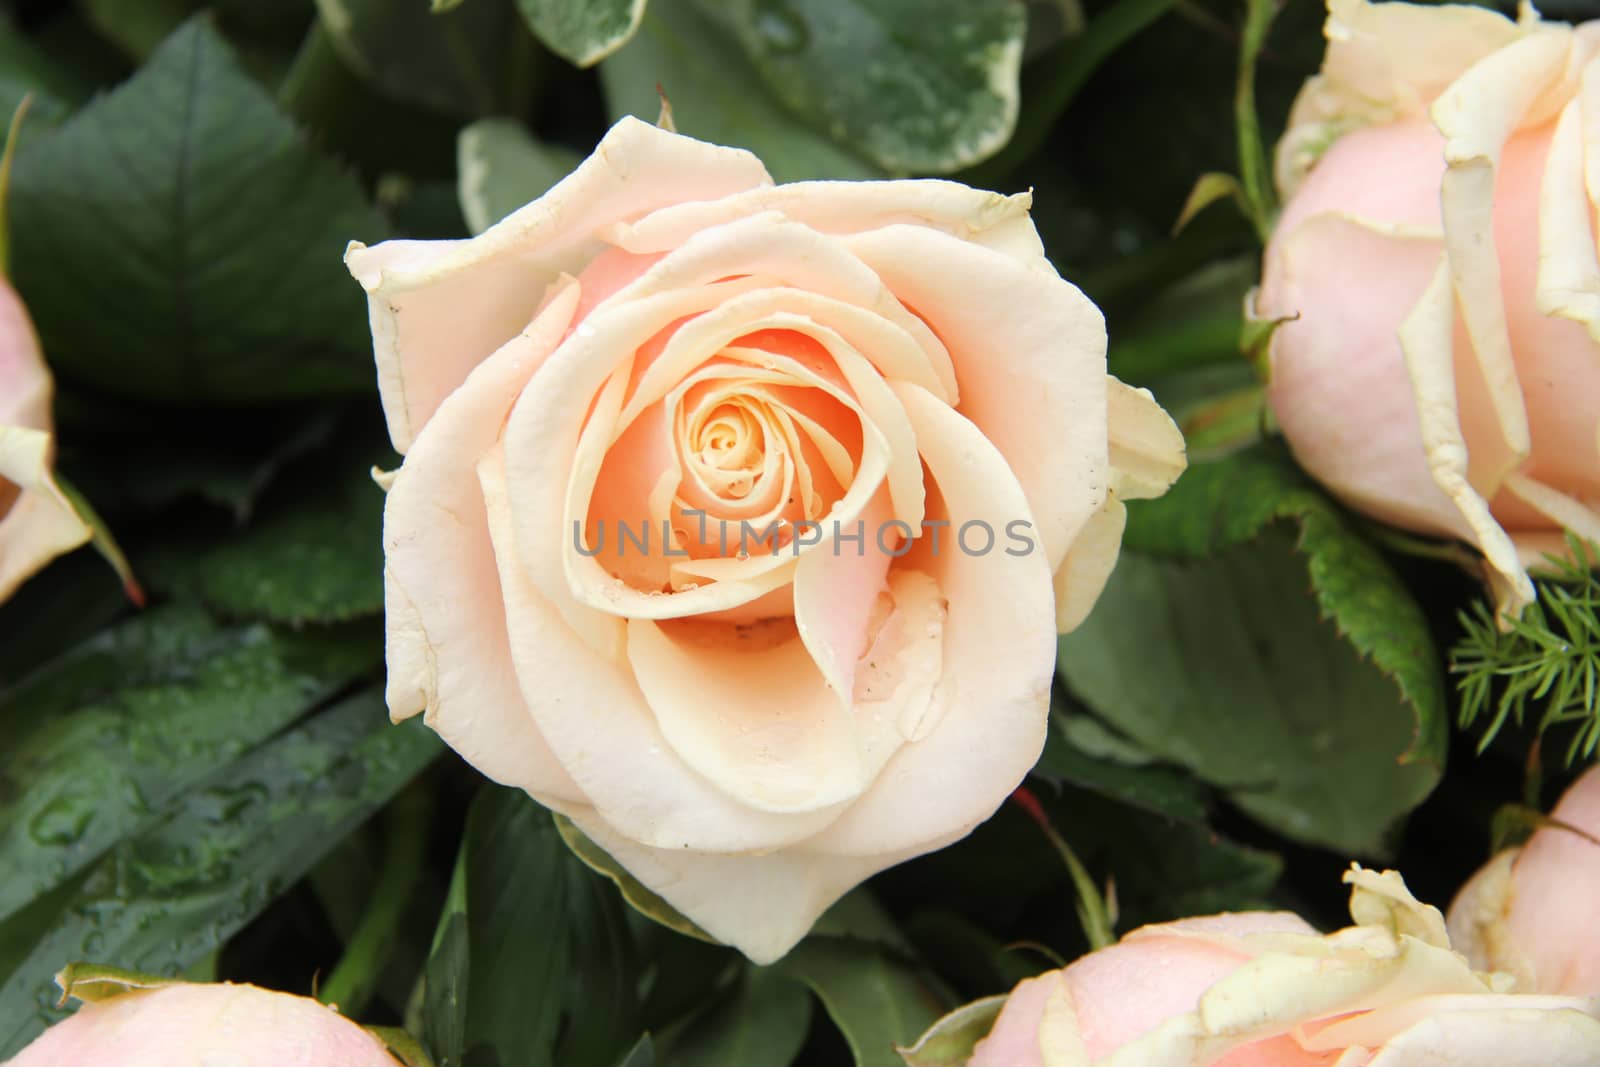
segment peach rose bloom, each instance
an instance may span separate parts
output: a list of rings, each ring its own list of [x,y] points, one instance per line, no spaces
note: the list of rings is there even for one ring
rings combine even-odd
[[[51,473],[54,450],[53,424],[51,415],[53,384],[41,354],[39,342],[24,305],[9,284],[0,279],[0,601],[9,597],[18,586],[52,559],[89,541],[92,533],[61,492]]]
[[[80,1006],[73,1015],[53,1026],[9,1061],[4,1067],[273,1067],[401,1067],[379,1039],[318,1001],[246,985],[178,983],[151,989],[132,990]]]
[[[1448,920],[1453,941],[1478,967],[1511,973],[1523,991],[1600,997],[1600,840],[1600,805],[1600,766],[1589,770],[1567,790],[1551,817],[1571,829],[1551,826],[1538,830],[1522,848],[1502,851],[1464,886],[1449,909]]]
[[[1348,505],[1389,523],[1430,535],[1459,539],[1481,550],[1500,607],[1515,612],[1534,597],[1526,568],[1564,549],[1563,529],[1600,542],[1600,276],[1592,201],[1600,194],[1600,24],[1545,24],[1529,6],[1515,22],[1482,7],[1330,0],[1325,65],[1299,94],[1277,154],[1278,181],[1287,204],[1268,248],[1254,313],[1263,319],[1286,319],[1271,336],[1269,400],[1300,463]]]
[[[1356,925],[1322,937],[1292,913],[1226,914],[1145,927],[1063,969],[1026,980],[1013,991],[989,1035],[977,1047],[968,1067],[1440,1067],[1591,1067],[1600,1061],[1600,1003],[1582,998],[1513,995],[1501,992],[1499,978],[1476,973],[1450,948],[1441,915],[1412,899],[1399,875],[1354,869],[1345,876],[1354,886],[1350,907]]]
[[[780,957],[836,897],[875,871],[959,839],[995,810],[1034,763],[1044,740],[1056,635],[1086,615],[1118,554],[1126,498],[1160,494],[1184,467],[1181,435],[1148,394],[1107,378],[1102,315],[1046,261],[1024,195],[1007,197],[943,181],[773,183],[756,157],[623,119],[573,175],[473,240],[352,245],[346,263],[368,293],[384,412],[403,462],[390,487],[385,519],[388,704],[395,720],[419,714],[477,769],[566,815],[634,876],[707,931],[761,962]]]

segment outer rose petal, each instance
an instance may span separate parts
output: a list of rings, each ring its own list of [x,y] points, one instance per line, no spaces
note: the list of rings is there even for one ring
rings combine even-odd
[[[245,985],[180,983],[149,990],[135,990],[79,1007],[75,1014],[52,1027],[10,1061],[6,1067],[56,1067],[102,1065],[120,1067],[172,1067],[179,1064],[225,1064],[229,1067],[400,1067],[380,1040],[331,1008],[310,999]]]
[[[464,381],[471,369],[528,323],[541,292],[561,273],[575,273],[603,248],[596,234],[610,224],[629,220],[671,204],[714,198],[772,183],[760,161],[746,151],[710,145],[667,132],[631,117],[615,124],[586,161],[544,195],[475,238],[458,241],[389,241],[370,248],[353,241],[345,261],[367,292],[384,409],[394,445],[403,454],[445,397]]]
[[[937,555],[922,547],[901,561],[932,576],[948,605],[944,628],[945,661],[923,738],[898,750],[870,789],[812,843],[818,851],[857,855],[912,850],[911,855],[964,835],[994,812],[1031,768],[1043,746],[1055,642],[1054,612],[1049,570],[1039,543],[1022,555],[1008,555],[1007,524],[1031,519],[1026,498],[994,444],[974,425],[922,389],[903,383],[892,383],[916,431],[919,450],[945,505],[946,517],[954,520]],[[986,521],[996,536],[989,552],[976,555],[982,541],[971,542],[974,555],[960,547],[959,524]]]
[[[1517,974],[1524,991],[1600,998],[1600,848],[1582,833],[1600,837],[1600,768],[1591,768],[1568,790],[1550,817],[1577,829],[1581,834],[1554,826],[1541,829],[1520,849],[1499,854],[1467,884],[1452,904],[1449,919],[1452,933],[1476,965]]]
[[[565,333],[580,295],[571,278],[558,283],[536,320],[473,370],[464,384],[445,399],[394,479],[384,509],[387,702],[395,722],[425,711],[425,721],[459,753],[491,779],[524,788],[539,798],[576,802],[582,796],[551,753],[525,707],[512,663],[499,578],[495,565],[482,491],[460,468],[462,455],[477,456],[493,444],[514,398]]]
[[[967,241],[1001,250],[1028,265],[1045,264],[1043,247],[1030,216],[1031,193],[1003,195],[936,178],[888,181],[811,181],[760,188],[720,199],[667,207],[632,224],[620,224],[606,233],[611,242],[635,252],[668,251],[707,227],[765,211],[777,211],[820,232],[843,235],[899,224],[928,226]]]
[[[1024,982],[1014,990],[989,1036],[979,1044],[968,1067],[1045,1067],[1039,1030],[1049,1002],[1060,986],[1072,1011],[1072,1026],[1091,1061],[1148,1032],[1171,1016],[1193,1011],[1206,989],[1252,957],[1246,946],[1228,939],[1251,933],[1314,934],[1313,929],[1297,916],[1277,911],[1206,917],[1141,928],[1127,934],[1119,943],[1086,955],[1068,967]]]
[[[0,278],[0,425],[50,431],[53,425],[51,418],[52,381],[42,357],[38,338],[26,309],[14,289]]]
[[[1442,249],[1437,238],[1394,231],[1347,216],[1321,214],[1296,224],[1287,216],[1272,245],[1256,310],[1262,318],[1286,318],[1272,334],[1269,400],[1297,459],[1313,476],[1353,505],[1384,520],[1423,531],[1470,539],[1472,531],[1430,474],[1398,328],[1427,289],[1436,271]],[[1368,270],[1376,258],[1385,263],[1385,285],[1366,285]],[[1331,412],[1352,412],[1352,417],[1330,417]]]
[[[1119,555],[1126,519],[1125,499],[1149,499],[1165,492],[1186,467],[1186,448],[1182,433],[1147,390],[1130,387],[1108,376],[1109,459],[1112,467],[1112,484],[1102,507],[1079,532],[1054,576],[1058,632],[1068,633],[1082,623],[1102,592]]]
[[[642,883],[715,938],[739,948],[751,961],[763,965],[777,961],[802,939],[825,910],[851,888],[880,871],[964,836],[964,830],[927,846],[873,855],[837,855],[815,852],[805,845],[766,852],[707,853],[677,848],[651,848],[618,833],[587,809],[563,809],[563,813]]]
[[[0,601],[10,596],[19,584],[56,557],[91,540],[92,532],[57,486],[48,466],[54,445],[49,434],[37,430],[0,426],[0,478],[13,484],[19,492],[0,520]]]
[[[0,279],[0,601],[8,598],[21,583],[56,557],[87,542],[93,534],[59,489],[50,470],[54,449],[51,414],[52,382],[40,352],[39,343],[29,316],[14,290]]]
[[[1359,126],[1418,115],[1468,67],[1522,35],[1524,29],[1493,10],[1463,4],[1428,7],[1403,3],[1372,3],[1367,0],[1330,0],[1326,32],[1329,42],[1322,72],[1308,81],[1294,103],[1286,135],[1276,151],[1276,176],[1285,198],[1293,195],[1306,172],[1335,137]],[[1425,39],[1429,46],[1420,49],[1415,42]]]
[[[921,227],[891,226],[845,239],[849,245],[905,303],[927,319],[950,348],[960,389],[959,409],[996,447],[1025,493],[1050,572],[1057,569],[1077,533],[1104,502],[1109,482],[1104,319],[1098,309],[1074,286],[1050,272],[1028,267],[1002,254]],[[1019,305],[1031,309],[1027,316],[1014,313]]]

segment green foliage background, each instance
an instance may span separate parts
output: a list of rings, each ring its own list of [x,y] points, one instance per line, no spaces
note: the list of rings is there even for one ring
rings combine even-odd
[[[1450,563],[1412,555],[1329,500],[1262,431],[1259,383],[1239,351],[1241,303],[1260,253],[1253,222],[1218,206],[1172,236],[1173,223],[1200,175],[1241,169],[1235,80],[1247,10],[1225,0],[601,0],[240,0],[16,4],[0,23],[0,110],[31,94],[8,199],[10,266],[57,376],[61,469],[110,524],[154,602],[137,612],[87,549],[51,567],[0,610],[0,1058],[60,1016],[50,977],[69,960],[322,993],[365,1022],[409,1027],[439,1066],[887,1064],[939,1014],[1083,951],[1069,875],[1039,830],[1011,806],[958,845],[885,873],[844,899],[790,957],[766,969],[644,914],[564,843],[563,830],[525,796],[483,782],[418,723],[391,728],[382,710],[381,495],[366,472],[396,463],[380,425],[363,300],[339,261],[349,239],[462,236],[485,227],[565,174],[619,115],[656,118],[664,90],[681,132],[756,150],[779,180],[935,174],[1035,196],[1035,215],[1054,263],[1108,312],[1113,373],[1154,390],[1189,430],[1193,467],[1167,499],[1134,506],[1122,563],[1090,623],[1061,643],[1050,743],[1029,784],[1097,881],[1115,885],[1118,930],[1196,912],[1281,904],[1338,923],[1337,871],[1351,859],[1401,863],[1420,894],[1438,903],[1485,856],[1494,808],[1520,797],[1534,722],[1508,724],[1482,754],[1449,727],[1460,705],[1441,652],[1459,638],[1477,587]],[[1250,113],[1270,146],[1296,89],[1321,59],[1317,0],[1286,0],[1264,41]]]

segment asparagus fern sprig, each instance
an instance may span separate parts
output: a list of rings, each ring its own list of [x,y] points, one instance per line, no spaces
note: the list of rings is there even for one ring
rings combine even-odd
[[[1592,547],[1569,535],[1569,558],[1550,557],[1550,573],[1538,580],[1538,599],[1520,617],[1503,624],[1483,601],[1459,617],[1464,633],[1452,652],[1451,672],[1458,676],[1461,727],[1466,728],[1483,718],[1487,719],[1478,747],[1482,752],[1509,720],[1521,726],[1536,714],[1538,736],[1559,724],[1578,724],[1567,750],[1567,763],[1592,758],[1600,744],[1600,574]]]

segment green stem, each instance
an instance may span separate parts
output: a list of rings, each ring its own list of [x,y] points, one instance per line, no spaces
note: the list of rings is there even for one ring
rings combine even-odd
[[[1025,787],[1019,787],[1012,797],[1035,822],[1064,861],[1077,893],[1076,910],[1091,950],[1103,948],[1117,942],[1113,923],[1105,898],[1084,865],[1067,842],[1055,829],[1036,797]]]
[[[1235,116],[1241,179],[1253,223],[1264,244],[1270,237],[1276,209],[1269,168],[1260,133],[1255,94],[1256,65],[1268,32],[1277,12],[1276,0],[1247,0],[1247,12],[1240,49],[1235,98]]]
[[[385,856],[370,900],[347,944],[343,955],[317,994],[322,1002],[336,1006],[348,1017],[358,1017],[374,994],[422,868],[428,827],[432,816],[431,794],[420,781],[402,792],[385,815]]]

